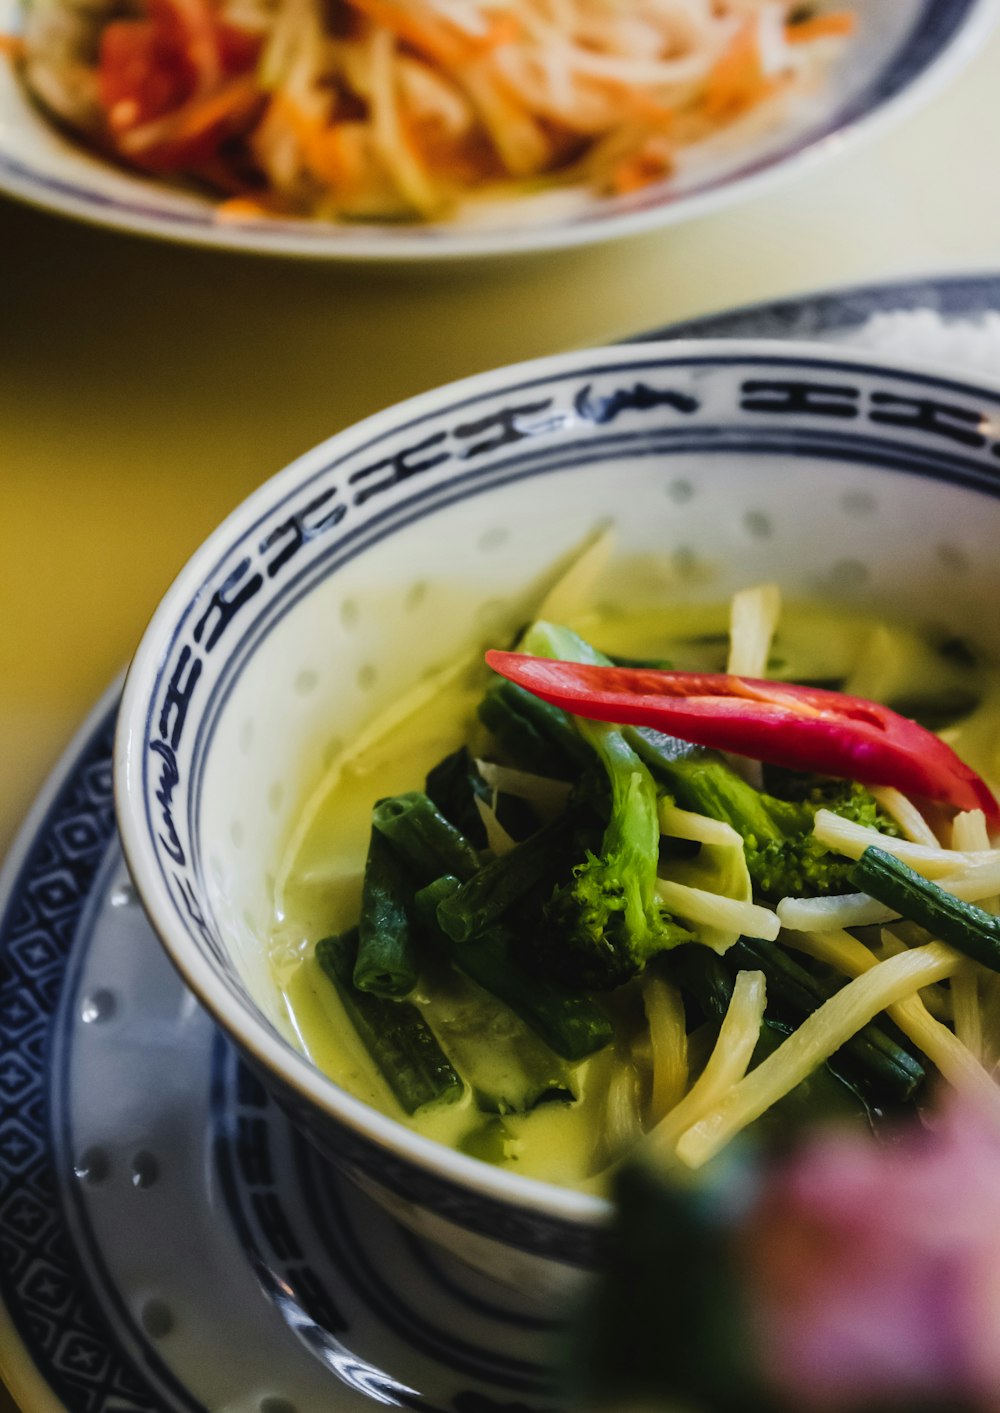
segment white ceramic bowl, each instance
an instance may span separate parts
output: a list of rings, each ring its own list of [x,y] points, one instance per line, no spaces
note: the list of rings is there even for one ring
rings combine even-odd
[[[669,597],[719,601],[741,586],[777,578],[783,590],[979,635],[1000,651],[996,547],[1000,542],[1000,387],[981,387],[809,345],[730,341],[652,344],[585,351],[502,369],[404,402],[336,436],[263,485],[219,527],[185,568],[156,613],[128,673],[116,747],[116,789],[120,828],[130,869],[152,923],[189,985],[319,1147],[412,1226],[505,1280],[542,1279],[588,1261],[606,1207],[593,1197],[519,1177],[443,1148],[365,1106],[312,1067],[295,1046],[268,976],[262,941],[271,915],[270,876],[309,783],[318,779],[332,737],[344,741],[422,674],[524,620],[547,570],[600,523],[613,522],[618,551],[599,593],[606,602]]]
[[[857,0],[858,30],[833,68],[822,91],[773,128],[722,140],[686,162],[676,177],[631,196],[612,198],[553,192],[483,205],[471,204],[464,219],[423,225],[360,225],[298,220],[216,221],[209,199],[120,169],[63,136],[32,104],[10,65],[0,63],[0,190],[66,215],[133,232],[208,246],[273,254],[364,260],[430,259],[558,248],[593,243],[687,219],[751,194],[770,179],[791,175],[842,149],[847,140],[876,130],[884,118],[903,113],[976,52],[997,15],[997,0]],[[0,33],[17,33],[21,0],[0,0]]]

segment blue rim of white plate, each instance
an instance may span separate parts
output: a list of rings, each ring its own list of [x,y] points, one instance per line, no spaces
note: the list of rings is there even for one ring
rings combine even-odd
[[[140,1323],[104,1257],[73,1168],[80,1159],[69,1108],[70,1030],[80,1009],[79,977],[103,898],[121,864],[114,826],[111,764],[119,683],[107,694],[72,744],[32,813],[3,873],[0,920],[0,1301],[21,1351],[67,1413],[205,1413],[206,1408]],[[242,1261],[308,1353],[331,1370],[329,1408],[339,1408],[338,1386],[375,1403],[435,1413],[553,1413],[553,1369],[548,1355],[552,1321],[485,1283],[460,1284],[420,1239],[402,1231],[331,1171],[294,1130],[221,1034],[215,1032],[205,1090],[205,1149]],[[345,1294],[376,1326],[434,1368],[439,1389],[422,1392],[351,1349],[355,1321],[342,1315]],[[414,1287],[399,1286],[378,1267],[375,1246],[357,1224],[360,1215],[395,1231]],[[441,1305],[471,1310],[479,1321],[468,1331],[433,1322],[419,1302],[435,1292]],[[266,1159],[252,1180],[243,1168],[248,1123]],[[535,1339],[524,1354],[517,1353],[522,1333]],[[163,959],[147,927],[148,945]],[[271,1399],[272,1413],[289,1404]],[[315,1235],[306,1250],[303,1233]]]
[[[975,273],[857,284],[748,304],[650,329],[623,340],[626,344],[678,339],[762,338],[780,340],[845,340],[876,316],[930,312],[944,322],[975,323],[985,315],[1000,312],[1000,272],[984,271]]]
[[[114,831],[111,755],[115,714],[104,701],[70,748],[31,815],[5,869],[4,906],[0,921],[0,1290],[5,1310],[25,1350],[67,1409],[87,1408],[93,1384],[86,1371],[93,1361],[108,1366],[107,1351],[114,1346],[99,1326],[55,1197],[50,1143],[47,1059],[51,1033],[80,914],[85,907]],[[124,1399],[142,1399],[143,1391],[129,1371],[109,1369],[109,1385]],[[50,1315],[54,1300],[61,1309],[58,1323]]]
[[[151,200],[125,199],[51,174],[0,151],[0,188],[17,197],[56,212],[138,233],[210,246],[263,253],[363,260],[492,255],[581,245],[647,230],[714,209],[759,187],[761,183],[799,170],[831,152],[835,136],[837,149],[927,92],[933,80],[942,81],[974,52],[1000,12],[996,0],[926,0],[900,45],[866,87],[791,144],[672,196],[657,186],[594,213],[592,209],[536,227],[511,224],[495,229],[438,225],[383,228],[369,226],[360,232],[347,225],[275,219],[219,223],[209,207],[180,210]]]

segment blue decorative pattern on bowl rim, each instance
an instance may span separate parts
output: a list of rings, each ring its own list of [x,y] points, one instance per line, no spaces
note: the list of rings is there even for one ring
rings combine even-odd
[[[587,1261],[601,1205],[596,1199],[504,1174],[436,1146],[388,1122],[328,1083],[255,1013],[210,915],[199,816],[204,776],[220,720],[247,664],[302,601],[356,559],[447,509],[514,487],[531,485],[532,494],[609,459],[647,469],[696,456],[709,466],[751,458],[808,458],[814,466],[878,468],[919,480],[949,482],[995,499],[1000,495],[1000,392],[848,355],[827,357],[807,346],[671,344],[590,351],[483,375],[392,409],[331,440],[263,487],[211,538],[171,591],[150,629],[126,689],[124,717],[130,733],[119,742],[122,828],[127,854],[147,907],[192,987],[267,1076],[269,1085],[327,1152],[398,1196],[467,1230],[565,1262]]]

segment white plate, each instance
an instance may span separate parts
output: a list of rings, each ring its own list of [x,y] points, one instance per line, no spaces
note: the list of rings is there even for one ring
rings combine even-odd
[[[973,366],[995,374],[1000,343],[1000,273],[976,273],[900,280],[837,288],[744,306],[649,330],[631,337],[628,342],[645,342],[663,339],[768,338],[787,340],[816,340],[885,351],[913,358],[924,356],[930,361],[945,359],[970,370]]]
[[[401,1230],[352,1186],[335,1176],[292,1130],[180,982],[147,924],[128,882],[114,830],[110,758],[118,689],[113,690],[86,723],[34,809],[0,881],[0,1268],[0,1365],[25,1413],[54,1409],[106,1413],[318,1413],[350,1413],[376,1404],[453,1413],[551,1413],[553,1329],[548,1313],[454,1264]]]
[[[0,190],[63,214],[128,231],[203,245],[272,254],[369,260],[463,257],[584,245],[684,220],[750,194],[767,181],[802,170],[920,100],[977,51],[997,13],[997,0],[858,0],[859,26],[822,93],[774,131],[722,143],[684,167],[676,178],[629,197],[609,199],[553,192],[469,208],[468,218],[441,224],[362,226],[313,221],[274,220],[218,223],[210,200],[118,169],[63,137],[32,105],[9,65],[0,64]],[[0,0],[0,34],[19,27],[19,0]]]

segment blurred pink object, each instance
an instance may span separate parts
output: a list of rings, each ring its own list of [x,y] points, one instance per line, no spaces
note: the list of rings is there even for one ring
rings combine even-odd
[[[927,1127],[903,1129],[894,1143],[874,1146],[869,1138],[830,1133],[811,1140],[773,1174],[750,1221],[747,1236],[748,1284],[768,1375],[796,1409],[837,1413],[883,1399],[905,1407],[907,1399],[961,1400],[974,1410],[1000,1410],[1000,1129],[969,1108],[953,1102],[932,1114]]]

